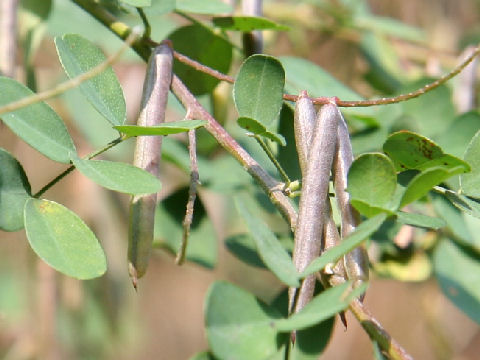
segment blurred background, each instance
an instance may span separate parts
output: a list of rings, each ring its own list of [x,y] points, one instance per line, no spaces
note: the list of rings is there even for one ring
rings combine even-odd
[[[199,135],[200,151],[214,175],[200,172],[200,179],[210,178],[209,186],[200,188],[200,200],[196,214],[203,235],[192,240],[197,256],[196,261],[176,266],[171,250],[180,235],[179,223],[184,212],[185,187],[188,183],[188,173],[180,166],[176,147],[182,139],[167,145],[162,166],[162,194],[165,206],[158,212],[177,213],[171,220],[157,223],[157,245],[146,276],[140,280],[138,292],[134,291],[128,276],[126,257],[129,196],[106,191],[74,171],[45,194],[46,198],[59,202],[77,213],[95,232],[106,252],[109,267],[106,275],[98,279],[82,282],[57,273],[37,258],[28,245],[24,231],[12,233],[0,232],[0,358],[9,359],[188,359],[198,352],[208,348],[204,331],[203,314],[204,297],[210,284],[217,279],[225,279],[253,292],[266,301],[272,300],[282,289],[282,285],[268,272],[241,262],[227,250],[224,241],[239,229],[228,197],[237,187],[251,181],[212,142],[211,137]],[[284,1],[264,1],[264,16],[291,27],[289,32],[264,32],[265,52],[274,56],[295,55],[316,63],[366,98],[398,92],[402,88],[397,82],[412,82],[423,76],[439,76],[457,64],[461,53],[468,45],[480,43],[480,0],[456,0]],[[394,271],[375,271],[364,303],[391,334],[416,359],[478,359],[480,352],[480,328],[444,296],[426,264],[419,271],[402,276]],[[48,89],[66,79],[56,55],[53,37],[68,33],[78,33],[93,41],[109,55],[122,43],[69,0],[55,0],[45,23],[19,8],[19,37],[16,78],[27,83],[27,77],[22,64],[29,60],[33,64],[38,91]],[[76,90],[49,101],[65,121],[81,155],[86,155],[115,138],[115,133]],[[34,193],[66,168],[45,158],[13,135],[8,128],[0,123],[0,146],[11,152],[22,164],[30,180]],[[373,359],[371,342],[352,316],[348,315],[348,331],[337,321],[331,341],[322,359]],[[114,66],[126,98],[129,124],[136,121],[146,65],[131,51]],[[375,51],[364,42],[363,31],[373,24],[353,20],[344,10],[361,2],[372,14],[399,20],[412,32],[411,40],[386,30]],[[220,121],[227,124],[235,119],[230,85],[219,84],[212,98],[204,95],[201,99]],[[153,29],[152,39],[159,41],[188,21],[176,14],[157,14],[149,14]],[[103,158],[132,162],[133,142],[126,142],[106,154]],[[34,26],[37,43],[33,57],[29,57],[21,43],[25,33]],[[168,120],[179,120],[185,115],[172,97],[169,101]],[[113,9],[128,24],[140,23],[138,16]],[[242,54],[236,53],[229,73],[234,76],[242,60]],[[359,141],[355,151],[373,150]],[[375,64],[389,72],[383,76],[375,71]],[[232,41],[241,44],[240,36],[232,34]],[[214,170],[207,162],[214,158],[217,162]],[[197,16],[202,20],[208,20],[208,16]],[[422,233],[423,238],[434,235]]]

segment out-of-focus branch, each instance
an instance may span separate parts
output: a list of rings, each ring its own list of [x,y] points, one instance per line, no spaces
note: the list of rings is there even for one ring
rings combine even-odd
[[[377,342],[383,352],[392,360],[413,360],[413,358],[403,349],[401,345],[397,343],[395,339],[392,338],[379,322],[375,319],[358,299],[356,299],[350,304],[349,309],[356,318],[372,340]]]
[[[0,17],[0,74],[6,76],[13,78],[15,77],[16,42],[17,36],[17,16],[18,0],[1,0]]]
[[[263,36],[261,31],[251,31],[243,34],[243,42],[244,52],[246,57],[250,56],[254,54],[259,54],[263,52]],[[263,13],[262,6],[263,8],[263,0],[242,0],[242,11],[244,15],[248,16],[252,16],[261,17]]]
[[[461,113],[469,111],[473,109],[475,105],[475,100],[477,77],[477,72],[479,61],[477,56],[469,65],[465,67],[463,71],[457,77],[453,93],[453,99],[458,111]],[[476,49],[472,47],[468,47],[461,55],[462,58],[473,53]]]

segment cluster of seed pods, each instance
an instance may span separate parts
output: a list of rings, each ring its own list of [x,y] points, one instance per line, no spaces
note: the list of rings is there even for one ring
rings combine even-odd
[[[358,222],[358,214],[351,206],[349,196],[346,190],[348,171],[353,160],[353,154],[347,125],[341,113],[333,100],[322,107],[317,113],[313,104],[304,90],[300,94],[296,104],[294,120],[295,137],[302,177],[302,185],[297,226],[295,230],[295,242],[293,258],[297,271],[302,272],[322,252],[335,245],[354,230]],[[323,274],[327,284],[340,281],[351,280],[355,286],[368,279],[368,258],[364,247],[359,247],[344,256],[343,260],[333,265]],[[306,277],[299,288],[291,288],[289,292],[289,304],[291,313],[299,312],[313,297],[316,279],[315,274]],[[339,233],[333,218],[329,195],[329,186],[332,175],[337,205],[341,216],[341,232]]]

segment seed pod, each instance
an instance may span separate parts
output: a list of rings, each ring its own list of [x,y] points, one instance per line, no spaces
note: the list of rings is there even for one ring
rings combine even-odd
[[[313,259],[319,255],[321,244],[321,236],[327,215],[328,207],[326,203],[328,192],[330,174],[336,146],[336,137],[339,112],[334,104],[329,103],[323,106],[318,113],[311,146],[307,156],[308,160],[305,173],[300,200],[298,222],[295,233],[294,264],[299,272],[303,271]],[[315,284],[315,274],[304,279],[298,291],[298,295],[295,295],[295,290],[290,290],[290,307],[291,307],[296,296],[296,302],[294,312],[298,312],[309,302],[313,295]]]
[[[342,220],[341,228],[342,238],[345,237],[355,230],[359,220],[359,215],[355,209],[351,206],[349,193],[346,192],[348,171],[353,161],[353,154],[347,125],[340,112],[337,136],[337,144],[338,148],[335,157],[333,166],[335,193]],[[349,279],[354,281],[354,286],[358,285],[362,282],[367,281],[369,276],[368,261],[368,256],[364,248],[361,246],[356,248],[344,256],[344,264],[347,275]]]
[[[148,63],[143,90],[140,115],[137,122],[138,126],[153,126],[164,122],[169,88],[172,77],[172,71],[173,55],[171,47],[167,43],[163,43],[154,49]],[[154,218],[157,194],[133,196],[130,205],[129,240],[128,250],[129,272],[134,287],[137,288],[137,280],[145,274],[147,268],[153,240]],[[133,164],[138,167],[158,176],[162,140],[162,136],[139,136],[137,139]]]
[[[297,152],[302,176],[305,176],[308,154],[312,141],[315,124],[316,112],[313,104],[306,91],[302,91],[299,95],[296,103],[294,115],[294,130]]]

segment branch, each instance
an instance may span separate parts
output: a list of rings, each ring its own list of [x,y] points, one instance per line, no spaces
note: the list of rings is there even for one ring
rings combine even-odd
[[[0,107],[0,115],[6,113],[15,111],[19,109],[48,99],[59,95],[69,90],[78,86],[82,83],[91,79],[101,73],[121,56],[125,50],[127,50],[137,37],[136,33],[131,33],[126,40],[126,41],[118,51],[109,57],[105,61],[94,67],[90,70],[80,75],[60,84],[54,88],[35,94]]]
[[[350,304],[349,309],[356,318],[372,340],[377,342],[383,352],[388,355],[391,360],[413,360],[413,357],[408,354],[388,333],[382,326],[369,312],[361,302],[357,298]]]
[[[246,150],[242,148],[230,134],[215,120],[211,114],[207,112],[177,76],[173,76],[171,90],[187,110],[187,117],[208,121],[204,128],[217,140],[217,142],[223,147],[235,158],[260,185],[268,195],[271,201],[278,209],[294,230],[297,219],[297,214],[295,209],[289,199],[283,192],[284,185],[273,178],[254,160]]]

